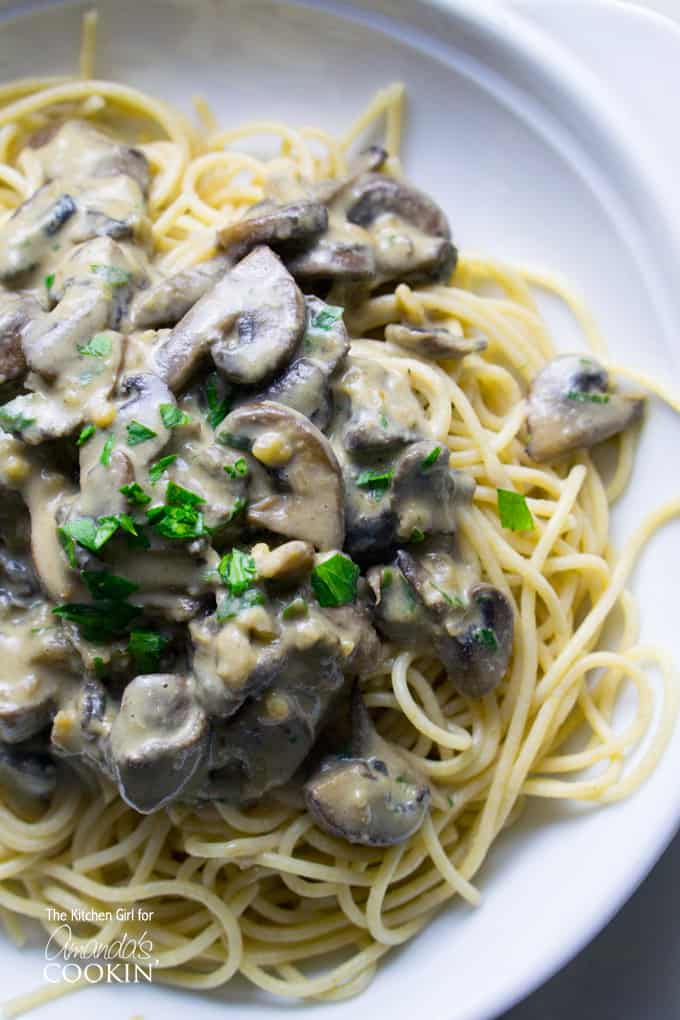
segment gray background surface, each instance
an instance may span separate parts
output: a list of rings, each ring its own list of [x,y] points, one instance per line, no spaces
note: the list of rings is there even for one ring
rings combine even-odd
[[[601,934],[568,965],[527,999],[505,1014],[501,1020],[678,1020],[680,1013],[680,885],[680,833],[644,883]],[[638,6],[647,7],[680,21],[680,0],[638,0]],[[680,114],[674,124],[675,130],[680,130]]]

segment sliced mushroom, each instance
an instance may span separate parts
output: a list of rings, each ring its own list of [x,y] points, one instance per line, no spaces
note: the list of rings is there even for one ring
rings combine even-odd
[[[391,490],[391,505],[398,518],[397,538],[408,542],[416,531],[425,534],[450,534],[456,531],[457,509],[470,504],[475,490],[474,480],[463,471],[448,468],[448,449],[430,441],[420,441],[409,445],[396,460]]]
[[[23,555],[9,550],[4,544],[0,542],[0,613],[6,606],[16,606],[26,608],[35,600],[40,588],[40,583],[26,550]],[[9,494],[3,493],[3,500]]]
[[[456,529],[458,509],[470,503],[475,488],[474,481],[464,472],[449,468],[446,448],[432,442],[420,441],[409,444],[393,462],[383,461],[373,463],[373,470],[367,470],[360,464],[344,464],[345,496],[347,523],[346,541],[349,554],[363,560],[368,556],[373,562],[398,542],[422,541],[424,537],[434,534],[453,534]],[[374,488],[369,481],[373,474],[379,479]],[[386,488],[379,485],[380,479],[386,479]]]
[[[288,781],[308,754],[335,701],[345,685],[341,659],[333,645],[320,640],[303,649],[288,648],[279,658],[260,667],[269,681],[262,694],[251,699],[227,722],[216,726],[211,762],[210,781],[202,794],[241,804],[253,803],[270,790]]]
[[[129,330],[174,326],[224,275],[233,265],[233,261],[229,256],[220,255],[190,268],[179,272],[137,293],[131,304],[126,326]]]
[[[233,447],[250,451],[248,455],[267,470],[264,481],[255,474],[250,487],[246,518],[250,525],[292,538],[299,538],[310,542],[319,550],[342,548],[344,537],[344,517],[340,469],[328,439],[302,415],[292,409],[270,401],[241,405],[227,416],[217,440]]]
[[[370,173],[359,178],[352,190],[347,209],[347,217],[350,222],[366,227],[372,225],[381,215],[392,214],[412,224],[425,234],[448,239],[450,235],[449,223],[441,208],[428,196],[410,185],[384,174]]]
[[[422,407],[403,373],[397,372],[372,359],[350,354],[342,371],[332,384],[336,410],[332,444],[340,457],[342,449],[362,459],[386,454],[418,439],[426,430],[426,420]]]
[[[271,250],[263,246],[255,249],[222,278],[182,319],[156,354],[158,370],[173,391],[182,388],[209,351],[222,374],[231,381],[252,385],[272,376],[292,355],[304,329],[304,302],[294,280]]]
[[[29,143],[39,159],[47,179],[68,176],[92,178],[127,176],[135,181],[142,193],[146,193],[149,182],[148,160],[140,150],[114,140],[88,122],[77,120],[69,120],[60,124],[52,125],[34,134]]]
[[[0,385],[23,378],[27,368],[21,342],[22,331],[32,319],[42,314],[42,309],[36,298],[29,293],[1,293],[0,298]]]
[[[71,195],[64,193],[61,181],[53,181],[40,188],[15,210],[11,217],[0,227],[0,280],[11,280],[33,268],[51,248],[55,237],[76,212],[76,205]]]
[[[450,228],[443,211],[426,195],[409,185],[383,174],[370,173],[361,176],[343,198],[348,221],[367,229],[373,241],[376,259],[376,271],[379,282],[396,278],[413,282],[447,279],[455,267],[458,252],[450,240]]]
[[[400,549],[392,566],[371,570],[369,582],[376,596],[374,619],[378,630],[388,639],[417,648],[425,654],[434,654],[440,658],[457,689],[468,697],[479,698],[493,690],[505,675],[512,650],[514,626],[513,610],[506,596],[492,585],[472,582],[470,568],[458,563],[440,547],[432,545],[417,556]]]
[[[218,231],[219,245],[237,259],[258,245],[266,245],[277,252],[292,251],[313,241],[326,230],[328,219],[327,209],[319,201],[302,200],[286,205],[281,205],[267,200],[249,209],[243,218]]]
[[[374,277],[376,270],[375,256],[371,246],[361,241],[330,236],[321,238],[309,249],[287,259],[287,266],[295,278],[305,283],[313,282],[318,280],[343,281],[353,283],[370,281]]]
[[[55,791],[57,779],[57,771],[53,759],[47,753],[11,746],[0,746],[0,783],[12,792],[18,792],[22,795],[31,798],[46,799]]]
[[[328,204],[338,197],[347,187],[355,182],[357,178],[373,171],[379,170],[389,155],[386,150],[380,146],[372,145],[358,153],[351,163],[347,174],[343,177],[326,180],[315,186],[314,191],[315,197],[323,203]]]
[[[432,326],[419,327],[408,323],[391,323],[385,327],[385,339],[389,342],[396,344],[422,357],[435,360],[463,357],[468,354],[481,352],[487,348],[487,341],[482,338],[465,338],[461,328],[456,332],[450,327],[445,328]]]
[[[138,675],[125,689],[119,712],[112,724],[110,742],[112,764],[122,798],[141,814],[156,811],[179,796],[206,759],[209,745],[209,724],[206,714],[196,700],[192,678],[171,674]]]
[[[430,792],[427,783],[397,747],[384,740],[376,731],[359,694],[355,692],[352,710],[352,742],[349,756],[332,755],[322,761],[321,766],[305,783],[305,801],[310,814],[323,830],[352,843],[373,846],[390,846],[404,842],[421,827],[429,806]]]
[[[306,297],[307,323],[303,339],[296,355],[284,373],[272,383],[262,396],[267,400],[271,400],[293,408],[308,417],[316,427],[323,431],[330,423],[333,408],[329,385],[329,379],[346,356],[349,346],[347,332],[338,310],[314,297]]]
[[[28,611],[14,610],[0,618],[0,654],[4,665],[0,682],[0,741],[13,744],[26,740],[43,730],[49,723],[56,709],[58,693],[70,681],[71,655],[69,645],[61,631],[56,627],[48,605],[41,601]]]
[[[149,483],[148,468],[168,443],[170,432],[163,420],[160,410],[162,405],[174,406],[174,397],[162,380],[152,373],[140,373],[125,377],[121,385],[121,396],[116,403],[116,411],[112,425],[107,429],[100,429],[80,450],[81,493],[73,512],[75,516],[97,517],[122,511],[128,506],[119,488],[135,481],[145,488]]]
[[[538,462],[549,461],[577,449],[588,448],[624,430],[641,418],[644,402],[643,397],[613,390],[606,369],[591,356],[567,355],[556,358],[547,364],[533,381],[528,402],[529,455]]]

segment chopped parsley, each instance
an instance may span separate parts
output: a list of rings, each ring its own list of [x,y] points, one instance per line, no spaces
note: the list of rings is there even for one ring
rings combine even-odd
[[[27,429],[35,423],[35,419],[28,418],[19,412],[10,412],[0,406],[0,428],[9,433],[19,433]]]
[[[235,479],[239,477],[244,477],[248,475],[248,466],[246,461],[242,456],[235,461],[233,465],[225,465],[224,470],[230,478]]]
[[[122,601],[110,599],[103,599],[92,603],[68,603],[57,606],[52,610],[53,614],[77,625],[85,639],[99,643],[109,641],[123,633],[129,624],[142,612],[141,608]]]
[[[81,576],[94,600],[108,599],[117,600],[125,599],[131,594],[139,590],[139,585],[133,582],[112,573],[107,570],[94,571],[82,570]]]
[[[190,540],[204,536],[206,532],[202,513],[190,506],[176,506],[168,504],[154,507],[146,511],[149,522],[160,536],[174,540]]]
[[[150,428],[136,420],[132,420],[126,425],[127,435],[127,445],[133,447],[156,437],[157,433]]]
[[[337,322],[342,319],[344,308],[339,306],[334,306],[328,305],[317,313],[312,319],[310,324],[312,328],[326,331],[330,331]]]
[[[101,680],[107,676],[107,668],[105,663],[102,657],[96,656],[93,661],[94,671],[97,678]]]
[[[212,373],[208,379],[204,390],[208,411],[207,419],[210,426],[215,429],[219,426],[229,412],[231,406],[227,394],[220,394],[220,380],[216,373]]]
[[[421,463],[421,469],[426,470],[434,465],[440,457],[442,451],[440,446],[435,447]]]
[[[154,484],[159,481],[165,470],[177,460],[177,455],[171,454],[161,458],[150,466],[149,471],[149,477],[153,485]]]
[[[44,283],[45,287],[48,292],[50,291],[55,281],[55,273],[50,273],[44,277]]]
[[[72,566],[75,566],[75,557],[74,542],[92,552],[98,552],[118,530],[122,530],[135,537],[139,537],[135,522],[126,514],[122,513],[115,515],[103,516],[96,519],[88,517],[78,518],[67,522],[58,529],[58,535]]]
[[[609,402],[610,398],[609,394],[605,394],[594,392],[575,390],[570,390],[567,394],[567,399],[574,402],[581,403],[606,404]]]
[[[137,482],[134,482],[123,486],[118,490],[132,503],[139,506],[147,505],[151,500],[151,496],[148,495]]]
[[[409,538],[409,543],[422,543],[425,539],[425,535],[423,531],[418,527],[414,527]]]
[[[317,565],[312,572],[311,579],[312,588],[319,604],[323,607],[333,607],[347,604],[355,600],[360,569],[349,557],[341,553],[336,553]]]
[[[196,507],[205,503],[204,498],[198,494],[191,491],[179,485],[172,481],[167,484],[166,495],[166,499],[167,503],[173,506],[184,507]]]
[[[394,577],[393,572],[391,568],[383,568],[381,575],[381,588],[384,590],[388,588],[392,585]]]
[[[242,595],[234,595],[230,593],[224,594],[218,602],[217,611],[216,615],[218,622],[225,622],[238,616],[240,612],[253,607],[263,605],[265,600],[263,593],[257,588],[253,587],[245,590]]]
[[[308,604],[302,597],[298,596],[291,602],[284,607],[282,611],[282,616],[284,620],[299,618],[308,614]]]
[[[219,575],[224,583],[233,595],[241,595],[249,588],[257,576],[257,572],[254,559],[251,555],[235,547],[221,559],[218,568]]]
[[[498,511],[502,526],[516,532],[531,531],[535,526],[533,517],[524,496],[516,492],[498,488],[497,495]]]
[[[77,349],[81,355],[86,356],[100,358],[106,358],[112,353],[112,342],[110,337],[104,333],[94,335],[86,345],[77,345]]]
[[[494,651],[499,648],[498,640],[495,631],[489,627],[477,627],[472,632],[472,637],[474,641],[486,649]]]
[[[115,443],[115,435],[110,434],[105,442],[100,455],[100,463],[104,466],[109,467],[111,456]]]
[[[93,424],[89,424],[84,426],[79,435],[76,441],[76,445],[79,447],[85,444],[96,432],[96,428]]]
[[[359,473],[356,479],[355,484],[360,488],[371,489],[370,495],[374,500],[379,501],[390,486],[394,475],[394,469],[387,469],[385,470],[365,470]]]
[[[141,672],[148,673],[152,672],[158,668],[162,653],[169,643],[169,637],[147,629],[131,630],[127,650],[132,657],[136,666]]]
[[[91,264],[90,267],[91,272],[104,279],[106,283],[113,287],[121,287],[125,286],[130,282],[131,274],[128,272],[118,267],[101,264]]]
[[[159,410],[162,421],[166,428],[171,429],[189,424],[192,421],[189,415],[178,407],[172,404],[161,404]]]

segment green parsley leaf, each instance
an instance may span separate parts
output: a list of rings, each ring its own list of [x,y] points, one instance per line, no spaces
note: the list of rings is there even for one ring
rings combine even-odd
[[[194,507],[199,506],[205,503],[205,499],[199,495],[179,485],[172,481],[169,481],[166,490],[166,500],[169,505],[174,506]]]
[[[298,596],[291,602],[284,607],[282,611],[282,617],[286,620],[299,618],[308,615],[308,604],[302,597]]]
[[[390,486],[394,473],[394,469],[388,469],[384,470],[365,470],[359,473],[356,479],[355,484],[360,488],[366,488],[371,490],[371,495],[374,500],[379,501]]]
[[[328,305],[316,314],[312,319],[310,324],[312,328],[319,329],[325,331],[329,331],[338,320],[342,319],[344,308],[339,306],[334,306]]]
[[[391,568],[383,568],[381,575],[381,589],[385,590],[391,586],[393,582],[393,572]]]
[[[79,435],[76,441],[76,445],[79,447],[85,444],[96,432],[96,428],[93,424],[89,424],[84,426]]]
[[[59,528],[57,532],[59,540],[65,552],[69,564],[72,569],[77,569],[78,564],[77,561],[75,545],[75,541],[63,528]]]
[[[159,408],[162,421],[166,428],[170,429],[189,424],[191,420],[190,416],[175,405],[169,404],[161,404]]]
[[[419,528],[415,527],[412,530],[409,540],[410,543],[422,543],[425,539],[425,535],[423,531]]]
[[[158,667],[163,650],[167,647],[170,639],[166,636],[151,630],[144,630],[140,629],[131,631],[128,643],[127,650],[133,658],[137,669],[144,673],[154,672]]]
[[[207,418],[210,426],[215,429],[219,426],[229,412],[231,405],[227,394],[220,395],[220,390],[224,385],[221,381],[216,373],[212,373],[207,380],[205,388],[205,396],[209,411]]]
[[[225,465],[224,470],[230,478],[234,479],[240,477],[244,477],[248,475],[248,465],[244,458],[240,457],[235,461],[233,465]]]
[[[11,413],[0,406],[0,428],[9,433],[17,434],[27,429],[35,423],[35,419],[27,418],[19,412]]]
[[[498,649],[499,645],[495,631],[489,627],[478,627],[473,630],[472,635],[473,640],[486,649],[494,651]]]
[[[118,491],[125,496],[130,502],[136,505],[143,506],[151,502],[151,496],[145,493],[141,486],[136,482],[122,486]]]
[[[253,607],[263,605],[265,601],[263,593],[257,588],[249,588],[241,595],[236,595],[229,593],[223,595],[218,602],[216,617],[219,623],[225,622],[238,616],[240,612]]]
[[[189,506],[180,506],[166,505],[152,508],[146,512],[149,521],[160,536],[175,540],[184,540],[202,537],[206,532],[202,513]]]
[[[149,477],[153,485],[154,484],[159,481],[166,469],[177,460],[177,455],[172,454],[163,457],[149,467]]]
[[[82,570],[81,576],[94,600],[104,599],[119,600],[125,599],[131,594],[139,590],[139,585],[106,570],[94,571]]]
[[[104,466],[109,467],[111,456],[115,443],[115,436],[111,433],[106,440],[101,452],[100,459],[100,463]]]
[[[250,587],[257,575],[255,561],[251,555],[235,547],[220,560],[218,571],[224,583],[233,595],[241,595]]]
[[[126,426],[127,434],[127,442],[128,446],[135,446],[156,437],[157,433],[142,423],[132,419]]]
[[[442,452],[441,447],[437,446],[429,453],[427,457],[422,460],[421,469],[426,470],[437,462]]]
[[[130,282],[131,274],[128,272],[118,267],[101,264],[90,264],[90,271],[104,279],[106,283],[113,287],[120,287],[125,286]]]
[[[498,511],[502,526],[516,532],[532,530],[535,526],[533,518],[524,496],[516,492],[498,488],[497,495]]]
[[[103,333],[97,334],[85,345],[77,345],[77,349],[81,355],[100,358],[106,358],[111,354],[112,348],[112,343],[110,337]]]
[[[592,392],[575,390],[570,390],[567,394],[567,399],[574,402],[581,403],[606,404],[609,402],[610,398],[609,394],[604,394],[596,392]]]
[[[55,279],[55,274],[51,273],[44,277],[44,284],[47,291],[50,291],[54,283]]]
[[[320,563],[314,569],[311,576],[312,588],[319,604],[324,607],[332,607],[346,604],[355,600],[357,592],[357,585],[360,572],[359,567],[347,556],[341,553],[336,553]]]
[[[52,610],[53,614],[77,625],[84,639],[99,643],[109,641],[123,633],[129,624],[142,612],[141,608],[122,601],[105,599],[90,604],[78,603],[68,603],[57,606]]]

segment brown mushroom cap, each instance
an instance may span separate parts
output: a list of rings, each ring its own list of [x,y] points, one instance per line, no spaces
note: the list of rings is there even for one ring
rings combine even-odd
[[[487,341],[482,338],[467,338],[461,333],[455,333],[449,328],[430,326],[420,327],[407,323],[390,323],[385,328],[385,339],[415,353],[419,356],[434,359],[461,358],[468,354],[481,352],[487,348]]]
[[[208,754],[209,730],[207,715],[194,698],[193,683],[188,677],[171,674],[150,674],[136,677],[125,689],[119,712],[112,725],[110,742],[112,764],[123,799],[142,814],[157,810],[178,796],[187,785]]]
[[[534,460],[541,462],[552,460],[576,449],[588,448],[624,430],[640,418],[644,404],[644,397],[611,390],[608,374],[602,365],[590,356],[566,355],[557,358],[548,363],[533,381],[528,400],[528,422],[529,440],[527,451]]]
[[[430,792],[426,782],[397,748],[378,735],[359,694],[355,692],[352,709],[352,734],[350,756],[333,755],[324,759],[318,769],[305,783],[305,802],[316,823],[327,832],[353,843],[374,846],[388,846],[398,844],[409,838],[421,825],[429,806]]]
[[[249,524],[291,538],[299,538],[310,542],[319,550],[342,548],[344,537],[344,514],[340,469],[330,444],[324,435],[301,414],[290,408],[268,400],[242,405],[228,415],[218,436],[218,441],[248,451],[258,464],[266,469],[265,482],[254,478],[246,513]]]
[[[252,385],[270,377],[290,359],[302,335],[305,319],[304,302],[297,285],[280,260],[269,248],[262,246],[255,249],[217,282],[187,313],[156,352],[158,371],[173,391],[184,387],[209,350],[217,367],[227,379],[236,383]]]

